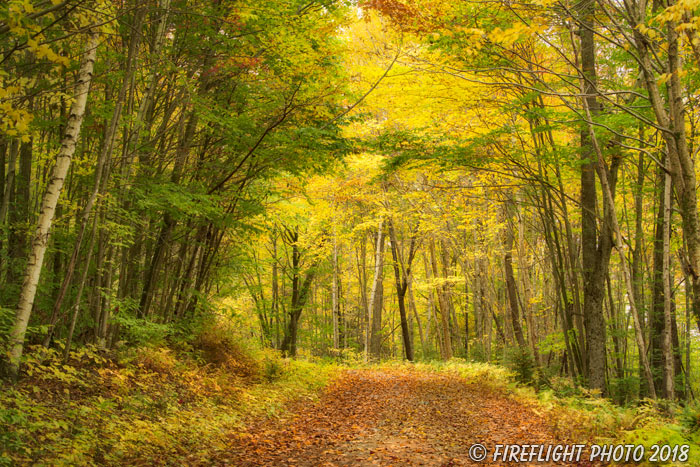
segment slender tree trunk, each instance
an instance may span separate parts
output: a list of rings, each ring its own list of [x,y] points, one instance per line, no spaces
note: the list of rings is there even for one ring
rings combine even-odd
[[[82,211],[78,225],[78,231],[70,260],[66,268],[64,277],[59,291],[54,303],[48,331],[45,341],[45,346],[49,343],[53,333],[53,329],[59,316],[60,310],[73,276],[77,260],[91,212],[101,189],[104,185],[102,178],[106,171],[105,166],[112,154],[115,137],[121,117],[124,101],[134,72],[137,50],[140,43],[143,18],[145,14],[145,8],[139,8],[136,12],[127,58],[126,69],[107,130],[102,145],[97,162],[93,187],[87,202]]]
[[[280,323],[279,318],[279,287],[278,268],[277,245],[277,234],[273,230],[272,235],[272,277],[271,281],[272,295],[271,311],[275,324],[275,338],[274,342],[275,348],[279,349],[280,345],[280,331],[279,327]]]
[[[381,334],[382,328],[383,277],[384,255],[384,226],[385,222],[383,219],[379,226],[376,237],[375,260],[375,265],[374,276],[368,306],[368,314],[371,314],[371,332],[369,344],[369,354],[374,358],[379,358],[381,351],[381,346],[382,338]]]
[[[506,284],[512,325],[515,337],[518,344],[521,349],[526,349],[527,347],[524,337],[519,315],[517,289],[512,264],[513,233],[509,226],[505,235],[506,241],[504,250],[504,268],[506,280]]]
[[[96,235],[97,227],[98,213],[96,213],[93,223],[92,231],[81,278],[79,284],[69,328],[64,351],[64,361],[67,361],[70,353],[71,345],[79,312],[84,288],[86,283],[92,257]]]
[[[664,274],[664,247],[666,243],[664,237],[665,228],[664,219],[666,209],[665,184],[665,174],[662,168],[658,166],[656,177],[656,189],[657,207],[653,245],[653,263],[651,284],[652,288],[652,301],[648,319],[649,353],[649,359],[656,391],[660,392],[664,391],[663,373],[664,369],[664,352],[663,348],[664,330],[664,323],[665,289],[664,282],[666,278]],[[642,388],[648,393],[648,388]]]
[[[282,351],[292,357],[296,356],[297,350],[297,337],[299,321],[304,307],[308,299],[310,287],[315,274],[312,270],[306,273],[303,281],[299,284],[299,278],[297,278],[297,289],[293,288],[292,302],[290,307],[289,320],[285,335],[281,347]]]
[[[19,140],[15,139],[8,143],[8,164],[6,177],[4,183],[2,202],[0,205],[0,224],[5,225],[8,219],[8,213],[11,199],[14,192],[14,188],[16,169],[16,161],[19,151]],[[0,278],[5,271],[10,272],[7,266],[10,266],[9,256],[9,250],[7,257],[3,254],[3,244],[6,244],[6,238],[0,237]],[[0,290],[0,305],[5,305],[10,306],[14,305],[8,295],[6,290]]]
[[[663,279],[664,299],[663,303],[664,317],[663,351],[664,357],[664,394],[666,399],[675,399],[674,388],[674,358],[672,338],[671,296],[670,257],[670,236],[671,204],[672,181],[670,174],[666,173],[664,178],[663,235]]]
[[[301,252],[298,245],[299,234],[297,229],[293,230],[287,229],[287,237],[292,249],[292,294],[289,315],[289,319],[283,341],[281,345],[281,349],[283,353],[292,357],[296,356],[297,346],[297,336],[299,321],[304,307],[309,297],[309,293],[316,271],[316,265],[310,266],[302,280],[300,273],[301,261]]]
[[[464,320],[464,332],[465,330],[464,342],[465,358],[469,359],[469,337],[470,333],[469,316],[469,278],[467,272],[467,262],[465,259],[462,263],[462,271],[464,275],[464,297],[465,295],[464,311],[465,315]]]
[[[418,328],[419,337],[421,345],[421,353],[423,358],[427,357],[426,356],[426,346],[424,333],[421,320],[416,307],[412,284],[413,282],[413,275],[410,275],[408,283],[408,288],[409,308],[414,317],[417,324]]]
[[[366,247],[367,245],[367,235],[363,235],[361,241],[361,245],[357,254],[357,264],[358,272],[360,313],[359,311],[362,322],[362,328],[364,329],[363,342],[363,351],[365,362],[368,358],[369,346],[370,313],[369,302],[367,295]]]
[[[338,264],[338,248],[336,235],[333,239],[333,271],[332,294],[332,311],[333,333],[333,345],[335,349],[340,348],[341,337],[340,326],[342,322],[342,318],[340,308],[339,289],[340,291]]]
[[[692,286],[688,271],[686,270],[689,268],[684,267],[685,289],[686,300],[685,321],[685,379],[684,377],[685,385],[685,392],[686,398],[690,399],[691,397],[690,379],[691,371],[691,335],[690,331],[691,325],[691,302],[690,298],[692,294]]]
[[[438,301],[440,312],[442,334],[441,345],[441,356],[443,360],[448,360],[452,358],[452,346],[449,321],[449,306],[446,295],[446,286],[444,283],[436,287]],[[430,258],[433,278],[438,278],[438,269],[435,248],[435,241],[431,238],[429,245]]]
[[[139,317],[144,318],[149,315],[150,307],[154,292],[156,279],[164,257],[171,236],[177,224],[177,220],[167,211],[163,217],[163,224],[156,239],[154,250],[145,278],[145,280],[140,299],[138,313]],[[174,184],[179,183],[195,130],[197,122],[197,116],[193,110],[190,115],[184,132],[180,140],[177,151],[176,159],[170,181]]]
[[[19,171],[16,175],[14,182],[14,189],[11,194],[8,226],[9,224],[8,247],[9,265],[5,282],[9,285],[13,286],[11,290],[10,303],[15,304],[18,296],[15,287],[20,281],[20,272],[25,265],[24,261],[27,256],[27,229],[26,225],[32,222],[30,214],[30,189],[32,181],[31,172],[32,168],[33,139],[19,144]]]
[[[2,206],[4,202],[5,191],[6,173],[6,162],[8,146],[9,146],[5,137],[0,137],[0,206]],[[4,217],[0,217],[0,224],[4,223]]]
[[[643,246],[644,242],[643,219],[644,208],[643,205],[643,188],[645,172],[644,161],[644,155],[640,151],[637,164],[637,174],[636,185],[634,189],[635,223],[634,248],[632,256],[632,274],[635,287],[635,299],[638,304],[640,313],[640,319],[643,330],[645,327],[646,317],[643,288],[644,287],[643,260]],[[640,138],[643,137],[643,130],[640,129]]]
[[[105,350],[107,343],[107,336],[109,325],[109,321],[111,313],[111,293],[110,293],[112,282],[113,263],[112,258],[113,247],[109,245],[106,255],[106,269],[104,272],[103,286],[104,290],[104,295],[99,311],[98,309],[99,315],[98,325],[95,330],[95,339],[98,349]]]
[[[15,139],[8,144],[8,164],[6,177],[4,183],[4,191],[2,199],[2,203],[0,206],[0,223],[5,223],[9,209],[10,200],[15,188],[16,166],[16,162],[19,151],[19,140]]]
[[[411,244],[409,256],[407,265],[402,263],[398,248],[397,240],[392,220],[389,220],[388,225],[390,236],[393,264],[396,286],[402,333],[403,343],[405,358],[410,361],[414,360],[413,349],[408,325],[406,308],[405,303],[405,298],[408,287],[408,274],[410,274],[410,263],[413,258],[415,238],[411,240]]]
[[[95,62],[98,37],[95,32],[91,32],[88,39],[86,48],[78,74],[75,99],[71,109],[69,119],[62,142],[42,204],[41,211],[35,233],[17,308],[16,317],[10,335],[9,373],[13,378],[17,377],[24,344],[24,339],[32,308],[48,242],[52,223],[56,208],[72,158],[74,154],[84,115]]]
[[[426,338],[426,342],[429,346],[431,343],[431,332],[435,308],[434,303],[434,295],[432,287],[427,291],[427,315],[425,336]],[[427,258],[427,254],[423,251],[423,266],[426,276],[426,280],[430,283],[432,276],[432,270],[430,266]],[[439,344],[439,345],[441,349],[441,344]]]
[[[518,264],[520,272],[519,279],[522,284],[523,294],[520,304],[521,309],[526,321],[528,330],[527,335],[530,348],[537,366],[541,366],[540,355],[539,355],[537,342],[538,338],[535,323],[535,317],[532,308],[532,288],[530,278],[528,273],[529,269],[526,263],[527,257],[527,253],[525,249],[525,226],[522,212],[518,209],[518,244],[517,248],[518,258]]]

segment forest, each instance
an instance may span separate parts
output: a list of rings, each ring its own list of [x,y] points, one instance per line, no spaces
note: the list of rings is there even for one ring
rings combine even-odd
[[[396,420],[441,391],[447,394],[438,411],[472,414],[483,400],[494,404],[483,420],[541,404],[505,433],[495,423],[490,442],[528,442],[529,424],[582,427],[574,435],[536,429],[543,439],[639,441],[687,446],[700,457],[700,214],[696,161],[700,146],[700,1],[694,0],[64,0],[6,0],[0,8],[0,465],[224,465],[321,465],[364,465],[356,451],[338,448],[347,439],[317,436],[284,417],[298,412],[326,435],[337,429],[361,437],[369,420]],[[432,426],[436,452],[383,440],[359,445],[388,466],[394,451],[409,465],[458,465],[465,454],[441,443],[445,419],[416,414],[412,427]],[[236,437],[262,416],[273,428]],[[371,398],[396,399],[384,409],[362,405]],[[456,431],[466,445],[480,440],[472,431]],[[360,410],[356,422],[339,422],[350,410]],[[317,401],[295,413],[299,397]],[[337,448],[345,461],[328,459]]]

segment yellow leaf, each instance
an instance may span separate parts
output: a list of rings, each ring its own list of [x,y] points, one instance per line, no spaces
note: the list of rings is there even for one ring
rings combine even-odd
[[[672,75],[669,73],[665,73],[661,75],[660,75],[656,82],[660,85],[661,85],[665,84],[671,77]]]

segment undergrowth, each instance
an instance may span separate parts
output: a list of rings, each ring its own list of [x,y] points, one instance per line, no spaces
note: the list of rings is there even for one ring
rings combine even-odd
[[[236,435],[249,418],[260,416],[276,416],[284,410],[285,404],[293,399],[316,397],[316,393],[337,371],[338,365],[285,360],[275,352],[238,345],[220,326],[198,328],[189,338],[172,339],[158,346],[126,347],[106,355],[90,345],[71,352],[69,360],[63,364],[61,343],[49,350],[39,346],[28,349],[20,382],[14,386],[6,384],[0,390],[0,465],[62,465],[205,464],[220,451],[227,449],[227,440]]]
[[[299,360],[283,359],[278,353],[240,342],[224,326],[193,323],[190,327],[173,330],[154,346],[124,345],[118,350],[106,354],[89,345],[70,352],[70,358],[64,364],[62,343],[50,349],[37,346],[28,349],[20,382],[13,386],[5,383],[0,392],[0,465],[117,465],[150,464],[207,465],[224,452],[246,424],[256,417],[282,415],[288,402],[302,398],[315,399],[320,389],[345,367],[409,367],[417,371],[454,373],[467,380],[517,399],[538,413],[546,413],[554,431],[564,440],[589,443],[620,444],[644,444],[648,448],[654,444],[690,444],[690,460],[700,459],[700,405],[680,406],[646,399],[635,406],[623,407],[575,385],[568,379],[553,377],[534,385],[522,385],[522,377],[528,375],[501,366],[458,359],[411,364],[395,361],[366,365],[361,355],[351,351],[340,351],[326,358]]]

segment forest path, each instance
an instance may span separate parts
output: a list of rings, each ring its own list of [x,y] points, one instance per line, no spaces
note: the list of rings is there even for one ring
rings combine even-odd
[[[327,388],[317,403],[298,404],[286,419],[261,422],[248,428],[231,446],[231,458],[224,460],[228,465],[255,466],[446,466],[483,465],[471,461],[468,455],[469,446],[480,442],[488,447],[497,444],[555,444],[565,442],[557,438],[550,421],[530,407],[476,381],[468,381],[455,375],[407,370],[362,369],[346,371]]]

